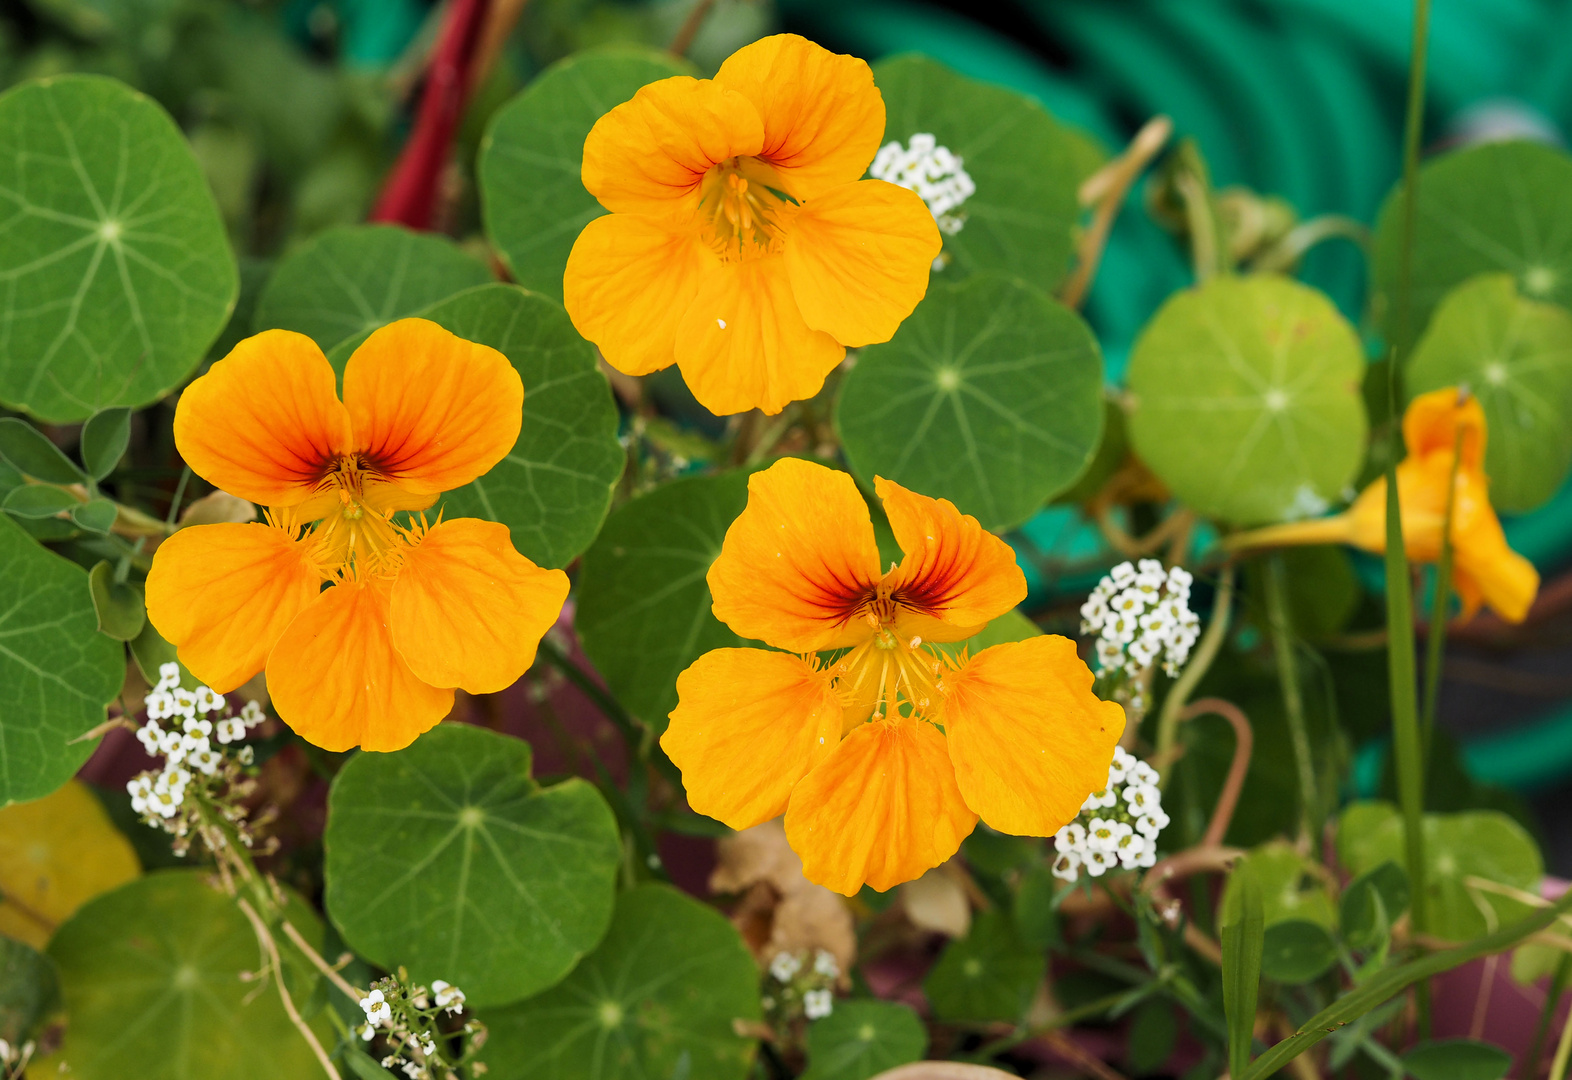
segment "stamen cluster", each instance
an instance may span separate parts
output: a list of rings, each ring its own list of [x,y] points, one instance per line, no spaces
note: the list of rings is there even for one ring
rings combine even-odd
[[[143,772],[127,783],[133,808],[148,825],[165,830],[176,838],[173,847],[177,855],[187,854],[190,833],[201,825],[201,804],[213,806],[235,829],[242,843],[250,847],[254,840],[241,802],[255,786],[251,774],[255,754],[251,746],[239,746],[232,755],[226,747],[242,740],[266,718],[258,701],[248,701],[237,717],[226,699],[204,685],[191,692],[180,686],[180,666],[172,662],[161,665],[159,682],[144,699],[148,721],[135,733],[149,755],[164,758],[161,770]]]
[[[811,965],[808,950],[784,951],[777,954],[770,963],[762,1002],[768,1019],[777,1030],[800,1018],[811,1021],[828,1016],[833,1012],[833,987],[841,973],[834,956],[826,950],[820,949],[813,952]]]
[[[912,135],[908,146],[894,140],[881,147],[869,169],[869,176],[915,191],[927,205],[941,231],[952,236],[963,227],[966,215],[955,213],[976,190],[975,184],[963,166],[963,159],[952,154],[948,148],[937,144],[935,136],[927,132]]]
[[[1199,635],[1200,620],[1188,607],[1192,574],[1177,566],[1165,571],[1160,560],[1144,559],[1136,566],[1127,561],[1112,568],[1081,607],[1083,635],[1098,632],[1097,655],[1102,675],[1110,677],[1122,673],[1135,680],[1160,659],[1167,675],[1176,676]]]
[[[1074,883],[1083,868],[1092,877],[1099,877],[1113,868],[1134,869],[1154,866],[1157,836],[1170,820],[1161,807],[1160,774],[1122,748],[1116,746],[1105,789],[1090,794],[1076,819],[1059,830],[1055,837],[1056,858],[1051,869],[1055,876]]]
[[[486,1040],[487,1030],[479,1021],[468,1020],[455,1032],[440,1031],[438,1023],[442,1015],[456,1016],[464,1012],[465,995],[459,988],[441,980],[434,980],[429,987],[411,984],[402,968],[397,974],[374,982],[365,997],[358,1002],[367,1020],[355,1029],[362,1040],[369,1043],[380,1034],[384,1038],[387,1052],[379,1061],[384,1068],[398,1068],[408,1080],[457,1080],[462,1069],[474,1077],[486,1073],[485,1064],[471,1060]]]

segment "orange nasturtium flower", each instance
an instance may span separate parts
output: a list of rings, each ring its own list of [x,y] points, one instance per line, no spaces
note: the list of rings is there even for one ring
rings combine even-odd
[[[1522,622],[1537,593],[1540,577],[1530,561],[1510,548],[1489,498],[1484,463],[1487,432],[1486,419],[1477,398],[1461,394],[1457,388],[1444,388],[1415,397],[1403,417],[1403,435],[1408,455],[1396,468],[1405,549],[1410,561],[1435,563],[1440,558],[1449,483],[1455,472],[1452,531],[1454,583],[1465,620],[1486,603],[1507,621]],[[1377,553],[1385,549],[1387,487],[1384,476],[1371,483],[1344,513],[1323,519],[1263,528],[1238,535],[1231,546],[1342,543]]]
[[[421,319],[404,319],[375,331],[348,359],[340,402],[333,368],[310,337],[276,329],[246,339],[181,394],[173,424],[177,447],[191,469],[217,487],[267,507],[266,523],[200,525],[182,529],[159,545],[147,583],[148,616],[195,676],[225,693],[266,667],[270,695],[280,717],[309,742],[331,750],[395,750],[406,746],[450,712],[455,687],[478,693],[502,690],[524,673],[568,593],[566,574],[537,567],[513,548],[506,525],[466,518],[399,524],[395,512],[427,510],[441,494],[484,474],[513,448],[521,427],[523,390],[519,376],[502,354]]]
[[[727,59],[712,81],[677,76],[650,84],[598,120],[584,143],[582,183],[611,214],[590,221],[575,242],[564,276],[564,302],[578,330],[620,371],[637,376],[677,364],[698,401],[717,415],[759,409],[776,414],[789,402],[813,396],[849,347],[887,341],[923,296],[942,241],[932,216],[918,194],[881,180],[860,179],[878,150],[885,128],[885,106],[865,61],[829,51],[796,35],[775,35],[746,46]]]
[[[1027,586],[1010,548],[948,502],[918,495],[880,477],[875,485],[905,559],[882,574],[868,507],[848,475],[799,459],[784,459],[750,478],[748,506],[732,525],[708,576],[715,615],[740,635],[783,649],[724,648],[702,656],[678,677],[679,701],[660,744],[681,769],[690,806],[739,830],[784,814],[786,834],[809,879],[849,896],[866,883],[883,891],[949,859],[980,818],[996,830],[1017,835],[1050,836],[1076,816],[1088,794],[1101,788],[1125,721],[1122,707],[1092,695],[1093,675],[1064,636],[1040,636],[955,658],[929,644],[965,640],[1023,600]]]

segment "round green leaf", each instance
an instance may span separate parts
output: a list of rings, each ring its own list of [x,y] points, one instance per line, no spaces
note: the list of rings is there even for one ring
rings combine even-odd
[[[514,1001],[557,983],[600,939],[610,919],[620,844],[615,822],[600,793],[578,778],[544,789],[531,778],[531,747],[521,740],[463,724],[443,724],[400,752],[358,754],[334,778],[325,837],[326,908],[348,943],[365,958],[389,970],[404,964],[417,981],[445,980],[461,987],[475,1006]]]
[[[1239,525],[1315,516],[1344,494],[1362,461],[1367,426],[1360,385],[1366,362],[1356,333],[1324,295],[1304,285],[1276,276],[1220,277],[1170,298],[1146,327],[1132,351],[1128,373],[1131,395],[1129,431],[1136,452],[1177,497],[1198,511]]]
[[[578,604],[575,625],[588,657],[621,703],[656,732],[663,731],[677,700],[675,680],[684,669],[708,650],[738,645],[744,641],[713,616],[706,574],[719,553],[727,529],[747,504],[747,474],[739,471],[717,476],[687,478],[671,482],[616,509],[584,557],[578,583]]]
[[[1328,971],[1337,960],[1337,946],[1329,931],[1319,923],[1303,919],[1289,919],[1265,927],[1262,958],[1262,975],[1277,982],[1293,985],[1312,981]]]
[[[733,1022],[760,1020],[759,969],[735,929],[719,912],[667,886],[648,884],[620,895],[606,939],[561,985],[529,1001],[484,1014],[490,1033],[481,1057],[487,1063],[491,1080],[640,1080],[656,1077],[689,1077],[695,1080],[740,1080],[750,1073],[755,1042],[737,1033]]]
[[[118,517],[118,508],[110,499],[98,497],[72,507],[70,513],[73,522],[84,530],[102,535],[108,533]]]
[[[164,395],[191,372],[224,326],[238,293],[238,272],[216,204],[186,141],[167,113],[151,99],[109,78],[75,75],[30,81],[0,96],[0,218],[6,221],[5,241],[0,247],[0,402],[52,422],[82,421],[102,407],[146,405]]]
[[[276,985],[242,978],[258,969],[260,948],[245,914],[199,870],[165,870],[141,877],[84,905],[53,936],[47,952],[56,965],[70,1022],[59,1057],[80,1080],[123,1080],[132,1061],[135,1075],[148,1080],[269,1080],[320,1075],[316,1058],[283,1009]],[[298,1007],[308,1003],[318,976],[283,935],[277,935],[289,988]],[[315,947],[321,944],[321,925],[304,903],[294,899],[284,913]],[[331,1045],[331,1032],[318,1020],[317,1037]]]
[[[620,46],[579,53],[551,66],[497,113],[480,146],[478,173],[486,231],[517,283],[560,299],[563,273],[571,247],[586,224],[606,211],[584,187],[580,178],[584,141],[595,122],[611,108],[633,97],[642,86],[668,77],[693,74],[691,66],[665,52]]]
[[[901,1003],[876,1000],[837,1001],[833,1013],[809,1025],[806,1041],[810,1065],[800,1080],[867,1080],[879,1073],[920,1059],[926,1051],[928,1032],[914,1010]]]
[[[1564,152],[1531,142],[1501,142],[1481,145],[1438,157],[1421,168],[1411,269],[1409,340],[1397,343],[1404,348],[1423,331],[1444,294],[1478,273],[1507,272],[1526,296],[1572,306],[1572,161]],[[1399,333],[1393,309],[1403,230],[1402,194],[1395,188],[1383,206],[1377,222],[1372,263],[1372,313],[1394,339]]]
[[[1402,1060],[1405,1070],[1417,1080],[1500,1080],[1512,1066],[1514,1056],[1502,1047],[1478,1040],[1460,1038],[1422,1042],[1404,1054]]]
[[[852,471],[870,489],[876,474],[927,496],[947,498],[990,530],[1020,525],[1055,494],[1073,484],[1095,455],[1103,427],[1102,359],[1094,337],[1079,316],[1031,285],[994,275],[979,275],[953,286],[934,287],[888,343],[864,348],[846,377],[836,407],[836,421]]]
[[[483,477],[442,497],[446,517],[474,516],[508,525],[515,547],[541,566],[564,568],[590,545],[605,517],[625,463],[625,452],[617,437],[619,415],[606,378],[597,367],[594,348],[579,337],[561,304],[511,285],[494,283],[467,290],[417,313],[461,337],[496,348],[507,357],[521,377],[525,392],[521,432],[512,452]],[[366,333],[342,341],[328,355],[339,373]]]
[[[1490,478],[1490,501],[1503,512],[1528,512],[1545,502],[1560,488],[1572,466],[1572,315],[1558,305],[1521,298],[1510,275],[1494,274],[1473,278],[1444,297],[1410,358],[1405,388],[1413,395],[1451,386],[1465,386],[1478,397],[1487,419],[1486,471]]]
[[[1262,892],[1263,925],[1269,927],[1288,920],[1307,920],[1329,928],[1335,917],[1331,899],[1315,865],[1286,841],[1270,841],[1250,851],[1240,863],[1249,867]]]
[[[1005,271],[1046,289],[1057,287],[1069,269],[1074,231],[1081,213],[1076,193],[1082,178],[1082,149],[1074,134],[1054,120],[1039,104],[1012,90],[970,79],[925,56],[905,55],[879,61],[872,70],[886,105],[885,141],[907,145],[914,134],[927,133],[958,157],[977,188],[955,213],[964,221],[958,232],[944,236],[944,267],[938,274],[939,281],[983,270]]]
[[[924,981],[924,990],[937,1016],[950,1021],[1017,1021],[1022,1017],[1045,971],[1045,954],[1024,947],[1008,914],[997,909],[978,914],[966,938],[951,941]]]
[[[445,238],[392,225],[356,225],[326,230],[279,261],[257,303],[252,325],[255,331],[279,328],[305,333],[326,351],[344,340],[420,311],[460,291],[493,281],[492,275],[482,263]]]
[[[73,741],[105,720],[107,705],[118,695],[124,676],[124,648],[118,642],[98,632],[98,621],[85,570],[39,546],[8,518],[0,514],[0,719],[0,805],[39,798],[64,785],[94,750],[98,740]]]

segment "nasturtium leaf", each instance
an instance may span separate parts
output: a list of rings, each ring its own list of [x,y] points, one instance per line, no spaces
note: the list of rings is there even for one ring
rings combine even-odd
[[[706,651],[745,643],[713,615],[706,574],[719,553],[727,529],[747,504],[747,474],[739,471],[715,476],[678,479],[629,502],[610,515],[598,538],[585,554],[580,573],[576,627],[587,655],[623,706],[659,733],[677,702],[676,676]]]
[[[1422,1042],[1402,1055],[1403,1068],[1416,1080],[1497,1080],[1506,1075],[1513,1063],[1513,1055],[1502,1047],[1480,1040],[1458,1038]]]
[[[1046,863],[1038,860],[1023,870],[1013,898],[1012,911],[1017,933],[1027,947],[1045,952],[1059,937],[1057,913],[1054,908],[1054,900],[1058,890],[1057,882]]]
[[[1471,279],[1444,296],[1410,358],[1404,385],[1411,396],[1446,387],[1464,386],[1479,399],[1487,420],[1486,468],[1492,505],[1506,512],[1528,512],[1545,502],[1559,490],[1572,465],[1572,315],[1560,305],[1522,298],[1509,274],[1490,274]]]
[[[1407,908],[1409,900],[1409,885],[1406,872],[1397,861],[1388,860],[1362,873],[1347,885],[1341,896],[1339,922],[1343,938],[1352,948],[1365,949],[1376,947],[1390,932],[1391,927]]]
[[[564,309],[555,301],[508,284],[493,283],[464,291],[417,313],[463,338],[496,348],[507,357],[522,378],[525,394],[521,432],[512,452],[483,477],[442,497],[445,517],[476,517],[508,524],[515,547],[541,566],[563,568],[588,547],[604,519],[625,464],[625,452],[617,437],[619,415],[606,378],[598,369],[593,348],[576,333]],[[340,372],[365,335],[355,335],[333,349],[328,358]]]
[[[0,402],[52,422],[80,421],[106,406],[151,404],[188,376],[227,321],[238,292],[238,273],[217,206],[190,148],[169,115],[151,99],[112,79],[73,74],[27,82],[0,96],[0,217],[7,222],[0,266],[5,301],[0,310]]]
[[[664,52],[620,45],[580,53],[555,63],[498,111],[480,145],[478,173],[486,231],[517,283],[559,299],[562,295],[562,277],[571,247],[586,224],[606,212],[581,183],[583,144],[594,122],[613,107],[632,98],[642,86],[668,77],[693,74],[691,65]]]
[[[0,933],[43,949],[53,930],[87,901],[138,876],[142,867],[130,843],[111,821],[99,800],[80,781],[72,780],[44,798],[0,808]]]
[[[205,871],[164,870],[139,878],[86,904],[56,934],[47,952],[56,965],[70,1022],[59,1058],[79,1080],[124,1080],[128,1062],[135,1062],[135,1075],[146,1080],[268,1080],[319,1075],[317,1059],[283,1009],[275,981],[258,984],[251,976],[259,966],[260,946],[246,917]],[[318,975],[282,934],[276,934],[290,992],[298,1007],[309,1001]],[[305,903],[292,896],[284,914],[314,948],[321,945],[321,924]],[[319,1040],[331,1045],[331,1033],[321,1018],[312,1023]]]
[[[484,264],[449,240],[431,233],[417,233],[396,225],[354,225],[326,230],[286,255],[276,265],[258,301],[252,322],[253,332],[277,328],[307,334],[325,351],[350,338],[415,313],[459,292],[494,280]]]
[[[58,981],[49,959],[29,945],[8,936],[0,936],[0,1037],[13,1047],[19,1047],[37,1022],[54,1003],[58,994]]]
[[[107,498],[98,497],[71,507],[70,517],[76,525],[87,531],[99,534],[108,534],[118,515],[118,510],[115,504]]]
[[[1323,880],[1316,874],[1317,866],[1285,841],[1277,840],[1266,843],[1250,851],[1240,862],[1249,866],[1262,892],[1263,918],[1266,927],[1291,919],[1307,920],[1329,928],[1335,919],[1333,905]]]
[[[877,1074],[920,1059],[926,1051],[928,1031],[912,1007],[896,1002],[877,1000],[837,1001],[833,1013],[811,1023],[807,1032],[808,1067],[800,1080],[867,1080]]]
[[[7,513],[19,518],[34,520],[53,517],[63,512],[68,512],[81,505],[80,501],[69,492],[61,488],[42,484],[30,484],[12,489],[0,504]]]
[[[326,832],[326,907],[345,940],[364,958],[389,969],[403,964],[419,982],[441,979],[461,987],[474,1006],[513,1002],[557,983],[601,939],[611,915],[620,847],[614,817],[595,787],[577,778],[543,789],[531,777],[531,747],[522,740],[458,723],[441,725],[404,750],[387,754],[361,754],[348,762],[333,781]]]
[[[124,406],[97,411],[84,424],[80,438],[80,452],[87,471],[95,481],[102,480],[111,473],[127,450],[130,437],[130,409]]]
[[[1104,416],[1102,359],[1094,337],[1080,316],[1025,282],[987,273],[954,285],[935,286],[889,342],[861,350],[836,403],[836,421],[852,471],[871,489],[876,474],[927,496],[946,498],[990,530],[1008,529],[1023,522],[1058,492],[1070,486],[1092,460],[1100,440]]]
[[[1521,902],[1495,892],[1470,887],[1468,878],[1478,878],[1530,894],[1537,890],[1543,871],[1543,861],[1535,842],[1520,825],[1499,811],[1476,810],[1450,814],[1426,814],[1424,820],[1429,932],[1447,940],[1460,941],[1479,936],[1527,914],[1529,908]],[[1349,871],[1359,875],[1389,861],[1404,864],[1403,819],[1394,806],[1383,802],[1359,802],[1349,805],[1340,816],[1337,840],[1339,859]],[[1481,908],[1492,911],[1489,920]]]
[[[96,564],[89,573],[89,584],[98,621],[98,627],[101,632],[117,640],[130,642],[139,636],[146,622],[145,604],[142,594],[130,583],[115,580],[115,567],[109,560],[103,560]]]
[[[1319,923],[1304,919],[1288,919],[1265,927],[1262,957],[1262,974],[1269,979],[1291,985],[1313,981],[1331,968],[1337,959],[1337,946],[1329,931]]]
[[[612,924],[603,941],[560,985],[528,1001],[482,1013],[491,1033],[480,1057],[488,1064],[490,1080],[643,1080],[650,1077],[686,1077],[696,1080],[741,1080],[750,1073],[755,1043],[735,1030],[735,1022],[760,1020],[759,970],[735,928],[717,911],[665,885],[647,884],[619,895]]]
[[[958,231],[944,235],[943,269],[934,276],[939,282],[983,270],[1006,271],[1047,290],[1057,286],[1069,270],[1073,237],[1081,213],[1076,191],[1083,178],[1083,151],[1075,135],[1029,98],[1000,86],[973,80],[923,55],[902,55],[879,61],[872,70],[886,105],[885,141],[909,145],[913,135],[928,134],[959,158],[976,189],[951,216],[962,221]]]
[[[107,705],[116,697],[124,677],[124,650],[121,644],[99,632],[86,570],[39,546],[5,515],[0,515],[0,719],[0,805],[39,798],[52,792],[70,778],[96,747],[97,739],[74,741],[105,720]]]
[[[1198,512],[1240,525],[1314,516],[1344,494],[1362,461],[1367,424],[1360,388],[1366,360],[1354,329],[1322,293],[1285,278],[1263,275],[1219,278],[1169,298],[1134,345],[1127,376],[1131,395],[1129,433],[1138,455],[1175,495]]]
[[[80,483],[84,478],[82,471],[44,434],[26,421],[15,417],[0,418],[0,458],[8,462],[18,471],[35,479],[54,484]]]
[[[924,990],[937,1016],[948,1021],[1020,1021],[1045,971],[1045,954],[1027,948],[1019,937],[1008,913],[993,909],[977,914],[967,937],[950,942],[924,981]]]
[[[1411,266],[1409,340],[1396,343],[1405,348],[1422,333],[1445,293],[1479,273],[1504,272],[1513,276],[1525,297],[1572,305],[1572,160],[1565,152],[1532,142],[1495,142],[1435,157],[1421,169]],[[1392,338],[1399,334],[1394,307],[1403,235],[1403,204],[1400,189],[1394,189],[1381,209],[1374,234],[1371,313]]]

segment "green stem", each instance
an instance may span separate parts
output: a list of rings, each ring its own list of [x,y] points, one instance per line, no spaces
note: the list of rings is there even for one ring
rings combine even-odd
[[[1456,430],[1453,456],[1444,516],[1440,550],[1428,627],[1422,726],[1422,742],[1423,761],[1427,766],[1435,726],[1447,625],[1452,589],[1453,560],[1454,556],[1452,537],[1457,479],[1462,446],[1463,428],[1459,424]]]
[[[1522,920],[1507,927],[1454,948],[1439,951],[1401,965],[1383,970],[1355,989],[1344,995],[1300,1026],[1294,1035],[1277,1043],[1254,1061],[1238,1080],[1264,1080],[1328,1035],[1353,1022],[1413,984],[1481,957],[1510,949],[1549,926],[1572,906],[1572,890],[1554,904],[1539,908]]]
[[[1536,1080],[1550,1029],[1569,981],[1572,981],[1572,953],[1562,953],[1552,979],[1528,1054],[1524,1059],[1525,1065],[1520,1074],[1523,1080]]]
[[[1312,749],[1306,722],[1294,650],[1292,626],[1288,611],[1286,567],[1281,554],[1273,554],[1267,560],[1265,579],[1268,617],[1284,705],[1299,782],[1301,802],[1300,826],[1301,840],[1309,841],[1319,834],[1320,805]]]
[[[658,748],[651,750],[649,741],[643,735],[643,726],[588,673],[583,670],[571,657],[548,638],[542,638],[537,651],[593,702],[596,706],[617,728],[635,761],[647,760],[671,780],[680,782],[680,773],[672,762]]]
[[[1186,667],[1167,693],[1158,717],[1155,758],[1162,763],[1161,767],[1166,774],[1170,766],[1181,712],[1215,658],[1225,638],[1231,615],[1236,567],[1230,562],[1222,567],[1209,623]]]
[[[180,509],[185,491],[193,471],[186,465],[183,469],[172,498],[165,522],[166,527],[171,528],[175,525],[178,513]]]
[[[1018,1030],[1010,1035],[994,1040],[960,1060],[982,1063],[1023,1043],[1053,1031],[1100,1015],[1125,1002],[1133,993],[1129,990],[1122,990],[1064,1012],[1041,1024]]]

